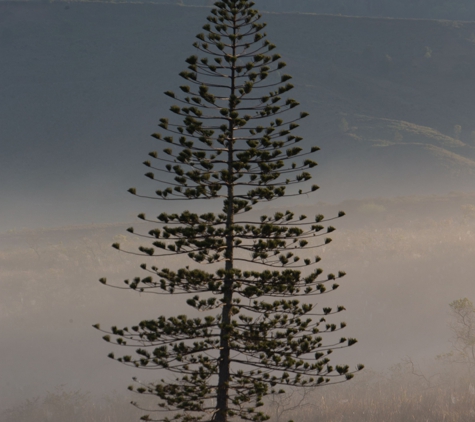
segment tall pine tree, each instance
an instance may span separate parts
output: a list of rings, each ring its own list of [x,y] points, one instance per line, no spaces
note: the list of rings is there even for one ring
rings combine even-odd
[[[324,340],[325,334],[342,330],[346,325],[327,322],[330,315],[343,311],[344,307],[316,309],[312,303],[301,303],[300,298],[312,298],[338,288],[336,281],[346,273],[322,275],[322,269],[314,267],[321,259],[314,255],[314,249],[329,243],[328,234],[335,230],[332,226],[324,227],[325,217],[319,214],[311,221],[290,211],[273,213],[254,220],[247,215],[256,204],[282,198],[297,197],[317,191],[318,187],[307,183],[316,164],[311,157],[319,148],[313,147],[307,151],[298,146],[303,138],[292,134],[307,113],[293,113],[299,102],[285,96],[293,88],[288,75],[281,72],[286,65],[263,33],[265,25],[249,0],[225,0],[216,2],[194,46],[200,53],[187,58],[188,69],[180,74],[186,81],[181,96],[165,92],[177,102],[169,110],[180,118],[178,123],[162,117],[159,126],[166,132],[151,135],[167,147],[161,152],[150,152],[151,161],[143,163],[152,170],[146,176],[164,186],[153,198],[168,201],[220,200],[223,212],[198,214],[190,211],[160,214],[155,221],[140,213],[139,218],[159,225],[146,234],[135,233],[133,227],[127,231],[150,239],[150,244],[133,253],[158,258],[156,262],[165,266],[169,256],[180,256],[212,269],[183,267],[177,270],[140,265],[150,275],[124,281],[131,290],[174,295],[187,294],[189,307],[206,314],[202,319],[182,315],[141,321],[135,326],[105,331],[105,340],[137,347],[135,356],[110,357],[128,365],[149,369],[162,369],[175,374],[175,380],[130,386],[130,390],[159,397],[158,416],[143,416],[143,420],[211,421],[226,422],[235,417],[242,420],[263,421],[269,418],[259,410],[266,395],[285,391],[286,386],[314,387],[347,380],[354,376],[347,366],[331,366],[329,358],[331,351],[357,343],[355,339]],[[132,188],[129,193],[147,198]]]

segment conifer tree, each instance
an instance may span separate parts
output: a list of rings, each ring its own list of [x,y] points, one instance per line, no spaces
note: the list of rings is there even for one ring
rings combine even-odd
[[[259,410],[266,395],[285,391],[286,386],[314,387],[350,380],[361,365],[351,371],[347,365],[331,366],[329,356],[333,350],[353,345],[357,340],[333,335],[347,324],[329,322],[331,315],[343,311],[345,307],[317,309],[310,299],[338,288],[337,280],[346,273],[322,275],[314,249],[331,242],[328,234],[335,230],[321,214],[311,220],[288,211],[264,215],[254,220],[248,214],[257,203],[310,194],[319,188],[306,183],[311,179],[310,170],[318,164],[310,157],[320,148],[303,149],[300,145],[303,138],[292,134],[307,113],[295,113],[298,102],[285,96],[293,87],[283,70],[286,65],[266,37],[260,15],[247,0],[224,0],[216,2],[194,46],[200,54],[187,58],[188,69],[179,75],[187,82],[181,87],[181,96],[169,91],[165,94],[175,100],[170,109],[177,119],[162,118],[159,125],[164,132],[151,135],[160,143],[167,144],[163,151],[150,153],[151,160],[144,163],[151,170],[145,175],[165,187],[156,191],[156,196],[139,195],[134,187],[128,191],[134,195],[168,201],[218,200],[223,212],[198,214],[187,210],[180,213],[161,213],[156,220],[140,214],[139,219],[158,224],[148,234],[136,233],[132,227],[129,232],[150,239],[150,244],[130,253],[156,258],[156,264],[167,265],[167,257],[176,256],[189,260],[192,265],[175,270],[141,264],[148,275],[125,281],[127,289],[169,295],[189,295],[186,303],[196,311],[204,312],[203,319],[183,315],[145,320],[130,328],[103,330],[105,340],[136,348],[135,355],[109,356],[126,365],[168,371],[174,375],[175,381],[163,379],[155,383],[133,385],[128,389],[159,398],[158,415],[145,415],[142,420],[212,421],[223,422],[234,420],[264,421],[269,417]],[[305,297],[312,303],[300,302]]]

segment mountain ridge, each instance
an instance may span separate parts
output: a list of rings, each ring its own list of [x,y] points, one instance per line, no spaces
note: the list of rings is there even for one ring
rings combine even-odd
[[[0,8],[0,70],[5,82],[0,88],[0,124],[2,128],[0,176],[4,182],[1,193],[13,199],[0,205],[6,226],[25,226],[19,220],[34,222],[37,217],[18,207],[35,209],[47,226],[59,219],[64,223],[97,221],[96,216],[121,221],[136,205],[124,193],[129,186],[144,184],[141,163],[149,151],[158,148],[150,139],[160,117],[169,115],[168,108],[172,103],[162,92],[177,89],[181,82],[178,73],[185,68],[184,58],[194,53],[191,43],[205,21],[208,8],[142,4],[1,2]],[[324,200],[338,201],[348,197],[419,194],[471,189],[475,186],[471,162],[475,157],[475,23],[444,21],[331,16],[325,15],[268,13],[264,17],[269,38],[287,63],[295,88],[293,96],[312,117],[299,129],[307,145],[316,144],[321,147],[315,181],[321,186]],[[409,143],[433,145],[460,156],[466,166],[450,154],[422,154],[420,147]],[[392,146],[401,134],[405,147]],[[358,120],[362,114],[372,120],[365,123]],[[440,133],[439,141],[427,135]],[[342,126],[342,118],[347,119],[348,129]],[[381,149],[380,140],[390,143]]]
[[[406,19],[434,19],[470,21],[475,21],[475,6],[471,0],[454,0],[450,2],[442,0],[420,0],[416,2],[409,0],[255,0],[257,9],[273,13],[303,13],[348,16],[357,16],[382,18],[387,17]],[[145,3],[163,5],[179,5],[185,7],[212,7],[215,0],[164,0],[132,1],[123,0],[118,3],[142,4]],[[15,0],[19,1],[26,1],[47,3],[49,0]],[[110,1],[98,0],[105,3],[117,3],[116,1]],[[90,0],[74,0],[78,1],[92,1]],[[0,0],[0,1],[13,1],[11,0]]]

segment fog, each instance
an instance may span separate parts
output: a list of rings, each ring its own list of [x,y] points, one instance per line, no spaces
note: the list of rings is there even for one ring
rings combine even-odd
[[[2,153],[0,157],[0,330],[3,336],[0,345],[0,411],[54,391],[79,391],[99,395],[125,394],[133,376],[151,380],[156,375],[126,368],[106,357],[115,347],[104,342],[92,325],[99,322],[103,327],[132,325],[146,318],[190,312],[182,297],[165,298],[110,288],[97,282],[103,276],[112,284],[123,285],[122,280],[140,275],[143,260],[111,249],[113,241],[133,250],[141,241],[125,231],[130,225],[146,230],[149,226],[134,218],[140,211],[156,217],[160,212],[186,210],[135,198],[126,192],[131,185],[144,190],[156,188],[143,177],[146,154],[157,147],[149,136],[171,104],[161,92],[178,87],[185,58],[193,53],[192,43],[209,10],[197,7],[71,3],[33,4],[0,2],[0,134]],[[297,214],[334,216],[342,209],[347,215],[335,222],[333,242],[319,251],[325,272],[347,271],[339,289],[318,299],[319,306],[344,305],[345,336],[358,338],[358,345],[334,355],[334,363],[365,364],[369,374],[381,373],[402,362],[430,373],[440,373],[438,355],[452,351],[449,303],[464,296],[474,301],[475,245],[475,163],[473,75],[465,78],[456,73],[475,60],[475,47],[468,34],[475,33],[475,23],[448,25],[436,21],[418,22],[268,14],[269,35],[288,64],[296,86],[294,96],[313,117],[300,129],[308,145],[316,143],[322,147],[313,177],[322,189],[296,205],[290,201],[274,202],[256,209],[265,213],[290,209]],[[220,210],[219,202],[201,203],[191,206],[195,212]],[[434,56],[430,66],[421,59],[433,34]],[[182,264],[177,258],[155,264],[177,269]],[[351,395],[350,390],[338,390],[338,400]],[[392,57],[389,71],[384,66],[385,54]],[[369,53],[365,51],[369,39],[377,35]],[[300,30],[308,36],[290,38]],[[449,55],[456,45],[458,54]],[[449,56],[452,66],[444,65]]]
[[[99,321],[103,327],[129,325],[154,316],[191,312],[181,297],[171,300],[125,290],[114,290],[99,283],[98,278],[106,276],[111,284],[121,285],[123,280],[140,274],[139,265],[145,258],[130,257],[111,248],[111,242],[120,241],[124,248],[131,249],[141,243],[125,231],[126,225],[116,224],[37,230],[10,231],[1,235],[2,298],[0,318],[3,336],[1,344],[2,406],[7,407],[26,398],[42,394],[59,386],[98,393],[124,392],[134,375],[147,380],[147,375],[121,366],[106,357],[115,347],[102,341],[100,334],[90,326]],[[348,273],[338,290],[318,301],[321,306],[343,305],[348,309],[341,318],[347,322],[346,335],[357,337],[359,342],[355,347],[335,355],[335,362],[364,363],[369,369],[382,371],[408,357],[419,364],[435,361],[436,355],[451,351],[448,303],[473,293],[475,214],[467,205],[475,206],[475,194],[455,194],[444,197],[415,197],[351,201],[334,205],[320,203],[314,207],[329,216],[342,207],[349,214],[339,221],[333,242],[321,251],[324,269],[330,271],[344,270]],[[161,264],[173,268],[179,265],[178,260],[168,260]],[[135,228],[143,230],[146,224],[137,223]],[[308,208],[302,207],[295,211],[308,213]]]

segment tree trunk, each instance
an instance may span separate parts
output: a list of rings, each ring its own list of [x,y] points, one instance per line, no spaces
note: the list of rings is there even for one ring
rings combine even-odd
[[[229,395],[230,367],[230,337],[232,313],[233,285],[233,277],[232,272],[234,265],[233,261],[234,255],[234,239],[232,228],[234,221],[234,184],[233,175],[234,153],[234,131],[233,120],[230,118],[229,125],[228,154],[228,182],[226,236],[226,263],[225,268],[226,272],[224,283],[222,320],[221,322],[222,326],[220,338],[220,351],[219,372],[216,413],[214,419],[218,422],[228,422]],[[229,109],[230,114],[234,111],[236,106],[233,99],[234,98],[236,81],[236,63],[233,62],[231,72],[231,79]],[[233,32],[235,36],[237,32],[236,16],[234,13],[233,20]],[[233,57],[236,57],[236,38],[233,41]]]

